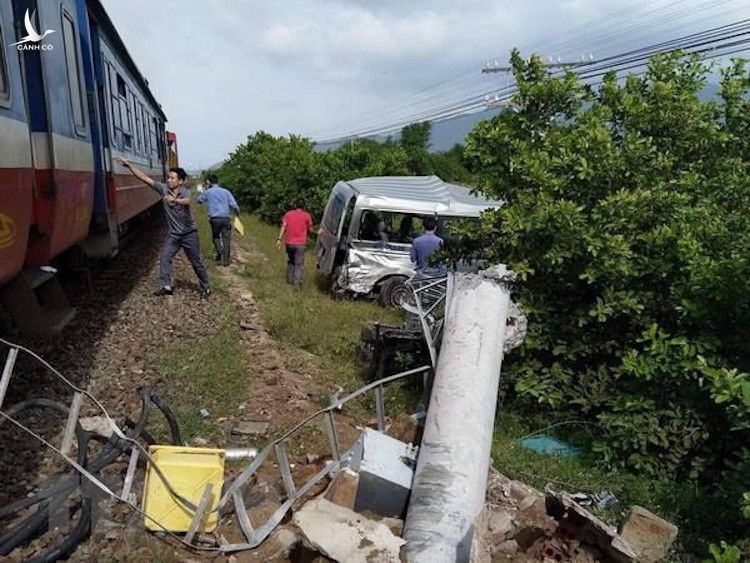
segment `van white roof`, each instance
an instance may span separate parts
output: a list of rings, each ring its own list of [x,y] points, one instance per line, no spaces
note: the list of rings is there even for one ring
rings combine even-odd
[[[446,182],[434,175],[432,176],[387,176],[362,178],[344,182],[358,194],[358,205],[361,207],[395,211],[409,211],[419,213],[432,213],[440,215],[451,215],[471,217],[478,217],[482,211],[488,208],[502,206],[504,201],[490,200],[478,195],[471,194],[469,188],[459,185]]]

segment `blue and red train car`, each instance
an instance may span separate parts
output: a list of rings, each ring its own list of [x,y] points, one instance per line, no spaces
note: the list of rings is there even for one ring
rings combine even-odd
[[[125,156],[154,177],[163,178],[173,151],[167,149],[166,117],[99,0],[14,0],[0,2],[0,282],[7,306],[16,318],[33,315],[26,300],[43,280],[38,268],[77,245],[89,256],[112,256],[117,252],[119,241],[131,220],[158,202],[158,195],[134,179],[113,157]],[[170,145],[176,146],[176,137],[170,133]]]

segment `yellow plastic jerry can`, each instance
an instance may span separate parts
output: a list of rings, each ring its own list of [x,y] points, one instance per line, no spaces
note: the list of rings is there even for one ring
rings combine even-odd
[[[218,521],[218,506],[224,480],[224,450],[216,449],[158,445],[151,445],[148,450],[153,462],[148,464],[145,478],[142,508],[146,515],[145,526],[148,530],[157,531],[166,530],[174,532],[188,532],[195,512],[187,507],[171,493],[152,465],[157,465],[176,493],[198,506],[207,484],[212,483],[212,494],[198,532],[209,532],[214,530]]]

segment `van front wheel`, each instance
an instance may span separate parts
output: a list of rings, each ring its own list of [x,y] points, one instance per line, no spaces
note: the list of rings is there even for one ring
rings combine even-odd
[[[388,308],[396,308],[400,307],[403,301],[408,295],[410,290],[405,284],[408,278],[401,276],[394,276],[387,279],[380,287],[379,301],[382,306]]]

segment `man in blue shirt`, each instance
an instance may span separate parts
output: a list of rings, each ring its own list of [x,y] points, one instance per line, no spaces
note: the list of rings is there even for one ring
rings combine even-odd
[[[224,266],[228,266],[230,262],[231,222],[231,212],[239,216],[240,210],[234,197],[230,191],[218,185],[218,177],[212,174],[207,176],[208,188],[196,198],[199,203],[206,203],[207,211],[211,225],[213,242],[216,251],[215,260]]]
[[[427,266],[428,258],[443,246],[443,239],[435,235],[435,231],[437,227],[437,219],[433,216],[427,216],[422,221],[425,232],[413,241],[410,254],[412,262],[415,262],[415,272],[430,275],[444,274],[445,270],[444,266],[430,267]]]

